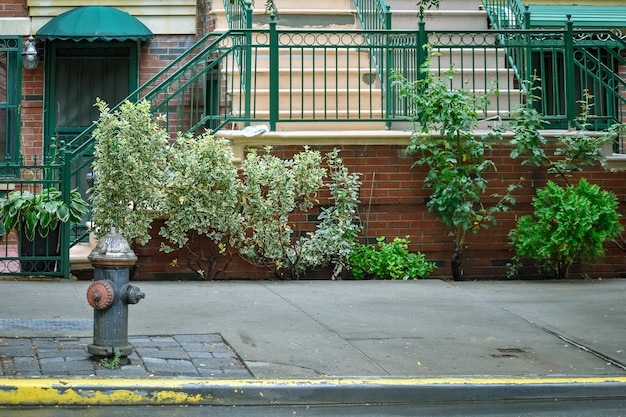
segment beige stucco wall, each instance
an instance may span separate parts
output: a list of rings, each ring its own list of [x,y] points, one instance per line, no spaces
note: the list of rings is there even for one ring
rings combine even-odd
[[[0,35],[7,36],[26,36],[31,34],[30,27],[31,29],[30,19],[25,17],[0,17]]]
[[[94,5],[114,7],[127,12],[137,18],[149,28],[155,35],[164,34],[194,34],[196,29],[196,0],[73,0],[28,0],[29,13],[31,17],[31,32],[34,33],[52,18],[74,7]]]

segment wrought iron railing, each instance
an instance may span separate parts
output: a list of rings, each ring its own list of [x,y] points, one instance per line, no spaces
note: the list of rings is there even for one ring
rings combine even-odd
[[[431,70],[449,80],[451,88],[465,88],[478,94],[493,90],[486,118],[507,118],[509,111],[524,100],[524,85],[533,82],[543,88],[533,92],[540,97],[535,103],[554,128],[574,126],[579,113],[576,108],[585,90],[606,100],[597,107],[597,120],[605,119],[605,125],[623,119],[624,98],[620,91],[625,86],[619,70],[626,65],[621,54],[626,48],[624,41],[607,31],[578,31],[568,27],[557,30],[424,31],[422,24],[419,31],[277,29],[274,21],[269,28],[243,29],[207,35],[187,53],[131,95],[131,100],[147,99],[155,112],[161,114],[173,138],[176,133],[204,129],[216,131],[226,126],[243,126],[250,123],[267,123],[273,131],[280,125],[316,122],[377,122],[392,128],[394,122],[407,121],[411,115],[388,81],[391,70],[401,73],[409,80],[415,80],[427,53],[419,46],[428,43],[433,52]],[[86,131],[69,145],[74,154],[86,155],[85,151],[90,145],[90,132]],[[446,75],[452,66],[454,77]]]
[[[226,18],[230,29],[246,29],[252,27],[252,8],[253,2],[250,0],[223,0]]]
[[[42,237],[37,231],[32,240],[27,238],[23,221],[15,230],[4,230],[0,238],[0,275],[31,275],[69,277],[69,259],[70,247],[75,243],[86,237],[87,233],[85,223],[88,219],[88,214],[81,223],[59,222],[59,226]],[[60,157],[58,161],[39,161],[35,158],[31,163],[19,165],[7,164],[2,167],[4,172],[11,172],[12,176],[0,176],[0,194],[5,198],[14,193],[30,200],[37,200],[41,197],[51,196],[60,191],[63,201],[70,202],[70,192],[71,176],[66,175],[66,162],[63,158],[64,152],[59,152]]]
[[[390,7],[386,5],[385,0],[354,0],[354,2],[359,20],[363,29],[368,30],[391,30],[391,14]]]
[[[529,20],[527,11],[519,0],[483,0],[483,5],[491,22],[495,29],[529,29],[530,20]]]

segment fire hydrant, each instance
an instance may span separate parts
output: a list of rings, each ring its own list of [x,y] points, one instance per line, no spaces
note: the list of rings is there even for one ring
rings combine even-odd
[[[127,362],[127,356],[132,353],[132,347],[128,342],[128,304],[137,304],[146,295],[137,287],[129,284],[129,271],[138,259],[126,240],[112,228],[110,232],[101,238],[88,257],[94,269],[94,279],[87,291],[87,300],[94,309],[94,329],[93,344],[88,345],[87,350],[91,355],[101,357],[110,357],[117,356]]]

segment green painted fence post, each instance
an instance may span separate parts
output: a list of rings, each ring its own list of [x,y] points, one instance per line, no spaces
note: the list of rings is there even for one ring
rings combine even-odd
[[[69,151],[67,151],[66,144],[61,140],[59,150],[60,157],[61,193],[63,201],[69,208],[71,205],[71,167],[72,159]],[[71,222],[61,222],[60,235],[60,271],[65,279],[69,279],[71,266],[70,263],[70,236]]]
[[[252,93],[251,89],[252,83],[252,47],[251,49],[252,41],[252,34],[251,30],[252,26],[252,1],[246,0],[244,4],[246,19],[246,44],[244,48],[244,63],[243,67],[245,72],[244,77],[245,82],[244,113],[245,120],[244,125],[249,127],[251,118],[251,97]]]
[[[279,51],[278,49],[279,39],[276,27],[276,21],[275,16],[273,13],[269,24],[270,30],[270,34],[269,39],[270,43],[269,58],[270,76],[269,83],[270,94],[269,99],[270,100],[269,107],[269,123],[270,131],[275,131],[279,112],[279,61]]]
[[[574,124],[575,116],[576,101],[573,99],[576,97],[575,88],[574,56],[573,33],[573,23],[571,20],[571,15],[568,14],[567,17],[565,39],[564,61],[565,79],[565,106],[568,128],[572,128]]]

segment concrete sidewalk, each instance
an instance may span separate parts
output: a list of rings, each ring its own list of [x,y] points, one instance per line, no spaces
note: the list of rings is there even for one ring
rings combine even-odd
[[[574,390],[574,386],[602,394],[626,388],[626,280],[619,279],[596,281],[496,281],[449,283],[436,280],[411,281],[173,282],[135,282],[147,296],[139,304],[129,306],[129,341],[136,351],[128,367],[106,372],[79,352],[91,341],[93,312],[84,297],[90,282],[72,281],[0,281],[0,335],[6,350],[0,349],[4,381],[28,385],[47,385],[34,377],[79,378],[77,384],[85,384],[85,377],[99,388],[103,378],[132,378],[135,387],[145,381],[200,378],[215,393],[217,388],[210,378],[221,379],[220,389],[233,393],[232,385],[269,383],[260,389],[283,387],[329,385],[370,387],[391,386],[397,394],[407,387],[446,385],[473,386],[483,384],[491,387],[487,395],[494,396],[493,386],[523,386],[527,394],[531,385],[552,396],[555,392],[544,388],[564,386],[563,392],[591,395]],[[44,366],[38,350],[44,339],[48,344],[72,343],[74,355],[66,356],[60,348],[56,361],[66,361],[66,365]],[[39,369],[31,358],[29,372],[16,372],[15,359],[31,356],[39,362]],[[76,370],[67,358],[83,362],[84,370]],[[19,339],[27,350],[14,350]],[[153,339],[158,341],[149,346],[142,345]]]

